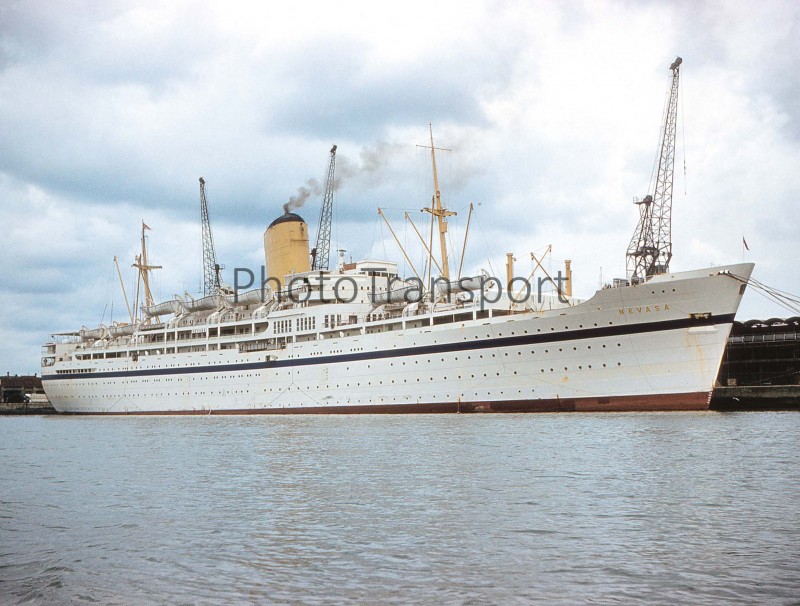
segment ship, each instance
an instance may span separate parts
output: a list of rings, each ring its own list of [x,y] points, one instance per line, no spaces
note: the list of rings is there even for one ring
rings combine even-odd
[[[542,292],[542,276],[534,284],[513,275],[513,254],[508,254],[505,281],[485,274],[461,276],[469,217],[458,271],[449,270],[446,221],[455,214],[441,200],[432,129],[429,137],[434,190],[429,208],[430,237],[427,241],[414,229],[428,257],[418,272],[388,221],[387,225],[413,274],[401,276],[399,262],[380,259],[346,260],[342,250],[334,267],[329,267],[332,190],[336,145],[332,149],[316,247],[310,248],[307,222],[289,206],[264,231],[264,265],[259,272],[235,270],[233,289],[222,285],[213,255],[206,256],[204,297],[183,296],[156,303],[149,289],[149,264],[143,223],[140,254],[136,261],[145,303],[126,322],[57,334],[42,349],[42,380],[48,398],[58,412],[92,414],[198,414],[435,413],[707,410],[732,324],[754,267],[750,262],[678,272],[668,270],[672,254],[670,224],[679,59],[671,64],[670,96],[662,132],[661,153],[654,194],[635,200],[641,219],[627,252],[628,274],[583,300],[573,296],[569,260],[555,279],[532,254],[549,290]],[[204,218],[204,255],[212,250],[201,177],[201,214]],[[439,236],[439,253],[433,255],[434,230]],[[238,276],[249,277],[240,289]]]
[[[450,275],[446,251],[447,211],[440,199],[431,135],[435,190],[430,209],[432,226],[438,223],[442,255],[438,263],[429,250],[428,274],[400,277],[398,262],[376,259],[347,261],[342,250],[334,268],[318,268],[318,250],[310,249],[308,225],[300,215],[288,209],[269,224],[264,234],[265,263],[259,288],[217,288],[204,298],[180,297],[155,303],[146,277],[156,266],[148,265],[144,224],[137,263],[146,302],[132,322],[56,334],[42,349],[42,381],[49,400],[58,412],[90,414],[151,414],[430,413],[707,410],[731,326],[753,268],[752,262],[681,272],[658,272],[641,279],[615,281],[586,300],[572,296],[570,263],[565,276],[550,280],[551,292],[538,292],[514,278],[510,255],[506,282],[484,275],[465,277]]]
[[[397,274],[397,263],[365,260],[340,264],[330,272],[290,274],[298,280],[294,297],[248,291],[234,302],[235,295],[214,295],[211,300],[171,301],[147,309],[149,314],[170,314],[162,321],[63,333],[43,347],[42,378],[48,398],[58,412],[93,414],[396,413],[707,410],[727,338],[753,265],[748,263],[654,276],[645,283],[598,290],[588,301],[552,296],[541,305],[487,303],[480,297],[458,296],[406,302],[409,290],[386,290]],[[297,215],[283,216],[266,231],[272,244],[281,243],[307,231],[305,221]],[[277,262],[300,262],[283,255]]]

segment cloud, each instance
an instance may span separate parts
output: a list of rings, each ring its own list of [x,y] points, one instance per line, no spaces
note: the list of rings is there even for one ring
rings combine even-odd
[[[381,205],[406,245],[417,241],[402,215],[408,209],[421,229],[432,192],[429,149],[428,123],[432,124],[437,153],[443,199],[461,214],[450,223],[450,243],[460,249],[468,203],[476,203],[464,273],[486,267],[503,273],[504,253],[515,252],[520,273],[526,271],[530,252],[553,244],[553,263],[572,258],[578,294],[591,294],[602,272],[606,279],[624,273],[624,253],[638,218],[631,197],[648,193],[670,63],[679,54],[683,60],[673,223],[674,270],[740,260],[742,234],[747,237],[760,281],[800,293],[794,215],[800,187],[794,175],[800,162],[798,75],[800,8],[794,2],[674,4],[626,1],[560,5],[544,2],[406,3],[387,18],[384,7],[367,3],[282,5],[241,1],[198,3],[117,0],[103,3],[54,1],[7,3],[0,7],[0,200],[3,213],[0,368],[21,372],[38,370],[38,345],[50,332],[108,321],[112,298],[115,320],[127,315],[111,260],[118,255],[128,289],[141,219],[148,223],[152,258],[164,267],[155,282],[162,297],[198,290],[201,275],[198,177],[205,177],[218,258],[229,268],[262,264],[262,231],[308,180],[324,183],[330,145],[338,144],[334,245],[356,258],[379,255],[403,259],[375,211]],[[748,293],[741,313],[765,318],[783,313]],[[321,193],[311,187],[302,212],[315,234]],[[419,247],[411,253],[416,264],[426,256]]]

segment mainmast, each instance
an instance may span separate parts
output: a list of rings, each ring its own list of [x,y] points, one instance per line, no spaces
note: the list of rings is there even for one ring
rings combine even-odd
[[[145,301],[144,305],[148,307],[155,304],[149,284],[149,271],[162,268],[159,265],[148,265],[146,244],[145,231],[151,229],[142,220],[141,241],[141,254],[136,256],[135,263],[131,266],[137,268],[139,272],[139,280],[143,286]],[[137,314],[138,312],[138,289],[137,287],[136,304]],[[145,325],[150,323],[150,318],[144,320]],[[156,322],[161,321],[156,315]]]
[[[432,126],[429,124],[431,146],[430,144],[433,174],[434,192],[431,207],[422,209],[424,212],[428,212],[437,219],[439,235],[442,265],[441,263],[442,277],[447,280],[450,280],[446,235],[448,227],[447,224],[447,217],[456,215],[457,213],[444,208],[441,199],[435,153],[432,131]],[[438,148],[443,151],[451,151],[447,149]]]

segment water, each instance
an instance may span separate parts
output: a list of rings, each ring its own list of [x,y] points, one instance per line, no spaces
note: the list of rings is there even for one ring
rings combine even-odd
[[[231,417],[0,417],[0,603],[375,603],[477,604],[576,603],[800,603],[800,517],[800,413],[721,413]]]

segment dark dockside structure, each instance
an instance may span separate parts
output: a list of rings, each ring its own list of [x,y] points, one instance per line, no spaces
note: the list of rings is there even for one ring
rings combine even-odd
[[[765,409],[800,408],[800,316],[786,319],[752,320],[734,323],[724,355],[711,403],[712,409]]]
[[[26,413],[39,414],[45,414],[56,412],[47,401],[42,385],[41,378],[35,375],[13,375],[9,373],[4,376],[0,376],[0,414],[22,414]]]

